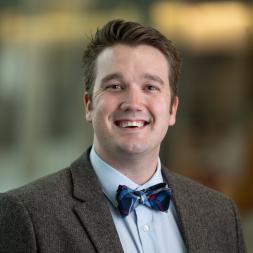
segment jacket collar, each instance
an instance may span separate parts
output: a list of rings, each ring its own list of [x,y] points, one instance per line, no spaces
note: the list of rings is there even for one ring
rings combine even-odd
[[[177,213],[178,219],[178,225],[180,230],[187,249],[188,253],[195,253],[197,248],[201,250],[197,252],[210,252],[205,248],[205,244],[201,243],[202,245],[200,249],[200,241],[201,235],[206,234],[206,227],[202,227],[198,225],[200,222],[199,218],[209,219],[209,217],[201,217],[204,215],[200,213],[199,199],[200,193],[197,189],[196,183],[189,179],[177,174],[173,173],[163,166],[162,168],[163,174],[172,190],[172,199]]]
[[[123,250],[109,209],[107,201],[100,187],[98,180],[92,167],[89,159],[89,155],[90,149],[73,163],[70,168],[72,176],[73,184],[73,196],[79,200],[79,204],[75,206],[74,211],[81,221],[82,224],[89,235],[95,248],[96,248],[98,252],[123,252]]]

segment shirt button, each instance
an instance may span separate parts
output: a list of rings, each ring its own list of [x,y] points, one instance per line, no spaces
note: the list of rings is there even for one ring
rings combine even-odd
[[[143,231],[146,232],[148,232],[150,228],[149,225],[145,224],[143,227]]]

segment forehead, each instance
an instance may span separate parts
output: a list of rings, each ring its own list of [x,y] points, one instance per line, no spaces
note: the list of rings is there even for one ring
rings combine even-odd
[[[96,77],[100,77],[107,74],[113,74],[113,72],[121,72],[126,75],[133,75],[143,74],[144,71],[149,73],[158,75],[164,78],[168,79],[169,73],[169,65],[167,59],[161,51],[154,47],[147,45],[142,44],[137,46],[132,46],[121,44],[119,44],[112,47],[109,47],[103,50],[99,55],[96,62]]]

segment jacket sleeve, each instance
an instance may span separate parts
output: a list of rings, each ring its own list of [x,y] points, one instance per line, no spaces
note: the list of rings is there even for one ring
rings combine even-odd
[[[240,221],[240,217],[238,209],[232,200],[231,202],[235,217],[236,230],[237,236],[237,252],[240,253],[245,253],[247,252],[246,249],[243,235]]]
[[[35,235],[33,225],[29,214],[27,210],[23,204],[14,198],[5,193],[0,195],[0,253],[35,253],[37,252]]]

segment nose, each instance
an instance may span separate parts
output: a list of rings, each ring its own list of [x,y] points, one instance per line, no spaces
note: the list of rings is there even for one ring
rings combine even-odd
[[[142,110],[143,102],[143,95],[139,89],[137,88],[132,88],[128,87],[130,88],[126,89],[124,96],[123,101],[121,104],[121,109],[124,111],[140,111]]]

